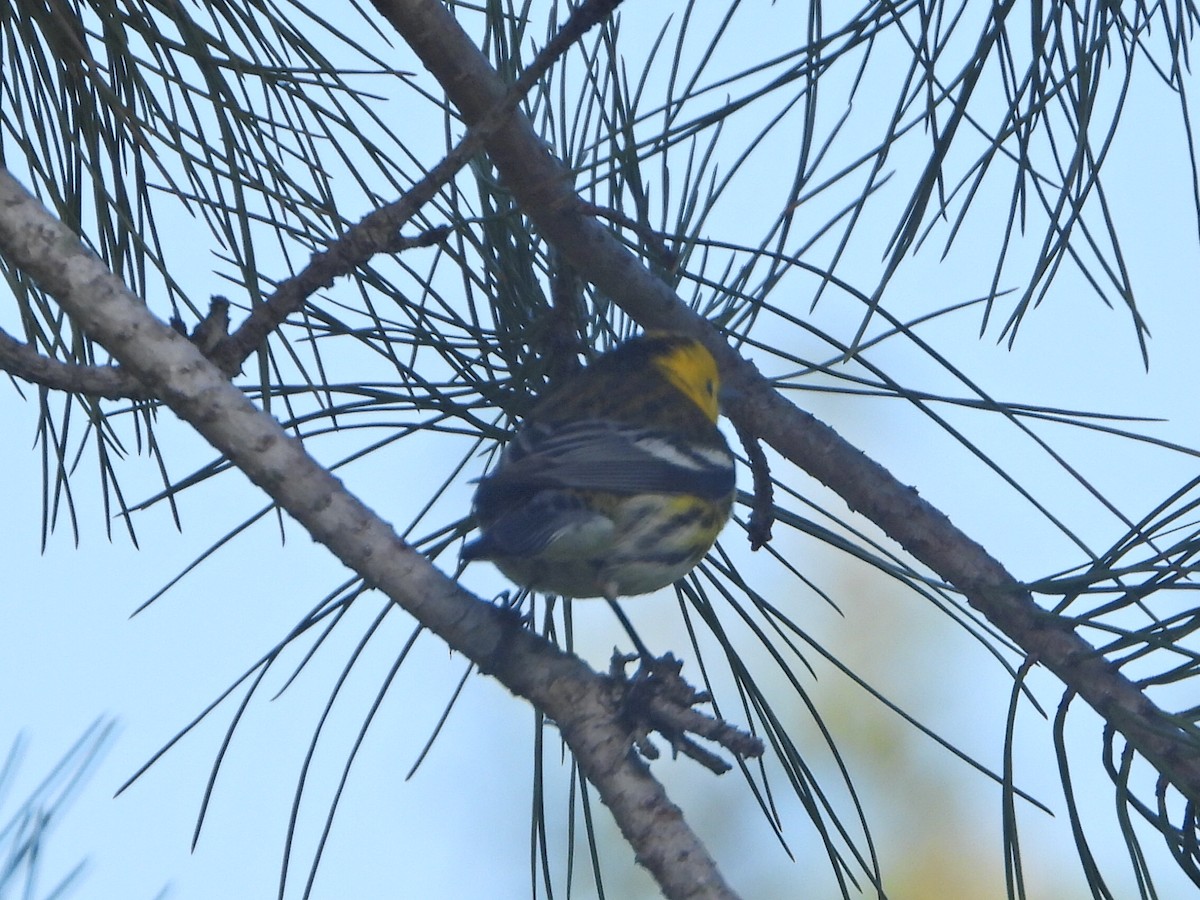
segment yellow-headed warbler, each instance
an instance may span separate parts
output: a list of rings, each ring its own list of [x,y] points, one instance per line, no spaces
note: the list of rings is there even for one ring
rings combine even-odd
[[[707,553],[730,515],[735,487],[734,457],[717,426],[719,378],[714,358],[700,342],[684,336],[653,334],[632,338],[544,392],[504,450],[495,469],[478,483],[473,510],[482,535],[463,549],[464,560],[489,559],[513,582],[535,590],[573,598],[629,596],[655,591],[686,575]]]

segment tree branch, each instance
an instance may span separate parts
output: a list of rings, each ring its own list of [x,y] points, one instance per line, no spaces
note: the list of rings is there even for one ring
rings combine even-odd
[[[643,326],[682,332],[703,339],[717,357],[724,378],[740,399],[728,412],[739,428],[754,434],[831,489],[900,544],[905,550],[963,593],[969,603],[1026,651],[1027,657],[1043,664],[1124,735],[1131,745],[1191,801],[1200,804],[1200,747],[1109,660],[1074,631],[1071,623],[1038,607],[1028,590],[978,544],[953,525],[948,518],[827,426],[780,396],[760,374],[725,343],[711,325],[681,302],[665,283],[654,277],[605,227],[587,215],[564,166],[555,159],[524,116],[515,111],[485,139],[488,152],[510,190],[537,229],[577,270]],[[372,0],[439,82],[468,125],[480,121],[505,95],[504,83],[443,4],[430,0]]]
[[[556,723],[586,778],[595,786],[643,863],[658,879],[664,893],[673,898],[734,898],[708,853],[642,761],[630,752],[631,736],[621,725],[609,683],[578,659],[523,628],[513,616],[468,594],[402,541],[396,533],[305,452],[300,442],[289,436],[275,419],[256,408],[192,342],[158,319],[115,276],[5,170],[0,170],[0,252],[61,304],[73,321],[238,467],[342,561],[513,692],[529,700]]]
[[[14,338],[0,329],[0,369],[15,377],[46,388],[113,399],[130,398],[144,398],[148,396],[143,386],[127,372],[117,367],[80,365],[60,361],[40,354],[33,347]]]
[[[255,307],[242,325],[211,356],[231,378],[287,316],[299,310],[308,297],[383,252],[395,252],[399,240],[397,232],[456,175],[458,171],[483,150],[487,137],[507,123],[508,117],[544,73],[586,32],[617,6],[622,0],[589,0],[576,10],[561,29],[540,52],[521,76],[472,126],[462,140],[402,197],[368,214],[325,250],[313,255],[308,265],[296,275],[280,283],[269,300]],[[444,227],[429,231],[421,238],[405,242],[405,246],[419,246],[443,240],[450,230]]]

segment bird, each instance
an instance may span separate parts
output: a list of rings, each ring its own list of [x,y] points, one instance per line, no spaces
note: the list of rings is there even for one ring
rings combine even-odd
[[[714,356],[696,338],[672,333],[650,332],[627,340],[544,390],[505,446],[494,468],[478,481],[472,508],[480,536],[463,547],[462,561],[488,560],[519,587],[574,599],[605,597],[637,642],[615,600],[650,593],[682,579],[706,555],[729,518],[736,488],[735,458],[718,426],[720,378]]]

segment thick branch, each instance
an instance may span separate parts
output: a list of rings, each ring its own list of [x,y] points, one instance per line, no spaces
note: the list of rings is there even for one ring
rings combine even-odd
[[[189,340],[159,320],[116,277],[6,171],[0,169],[0,250],[10,264],[25,271],[71,315],[72,320],[274,499],[344,563],[380,589],[432,631],[555,721],[586,776],[608,805],[650,869],[674,877],[663,887],[673,898],[733,897],[706,851],[643,763],[630,754],[630,736],[622,727],[606,681],[577,659],[517,625],[511,616],[469,595],[403,542],[391,528],[354,497],[270,416],[253,406]]]
[[[586,214],[563,166],[553,158],[524,115],[514,111],[506,127],[495,130],[486,140],[487,149],[508,187],[536,227],[580,273],[608,295],[643,326],[681,331],[704,339],[718,358],[724,377],[742,399],[729,414],[743,430],[755,434],[834,491],[903,546],[907,552],[959,589],[976,609],[1081,696],[1192,802],[1200,802],[1200,752],[1168,715],[1065,622],[1038,607],[1027,590],[978,544],[950,523],[949,519],[827,426],[777,394],[750,363],[740,358],[714,331],[632,256],[605,227]],[[442,4],[431,0],[373,0],[437,79],[470,126],[504,97],[505,86],[482,54]]]

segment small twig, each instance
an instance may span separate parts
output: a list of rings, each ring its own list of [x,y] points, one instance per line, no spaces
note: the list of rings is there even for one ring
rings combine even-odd
[[[337,278],[350,273],[379,253],[430,245],[444,241],[450,230],[444,226],[430,229],[415,238],[404,238],[397,231],[435,194],[441,183],[429,184],[432,172],[401,199],[370,213],[326,249],[313,255],[308,265],[298,274],[279,283],[272,297],[254,307],[242,325],[216,348],[211,358],[228,377],[236,376],[244,362],[287,317],[300,309],[309,297],[318,290],[331,286]]]
[[[94,366],[64,362],[40,354],[31,346],[0,330],[0,370],[12,376],[45,388],[110,399],[149,399],[151,395],[140,381],[124,370],[115,366]]]
[[[752,552],[759,550],[771,540],[774,520],[774,492],[768,460],[756,435],[750,431],[743,419],[733,420],[733,425],[745,451],[750,464],[753,482],[753,501],[747,532]]]
[[[663,725],[672,725],[680,735],[690,733],[724,747],[741,758],[757,758],[763,754],[764,748],[761,739],[723,720],[701,712],[693,708],[662,700],[656,697],[651,700],[650,706],[660,731],[664,731]]]
[[[230,302],[224,296],[213,296],[210,301],[210,309],[208,314],[193,330],[189,338],[206,357],[210,357],[215,348],[228,337],[230,320],[229,315]],[[183,322],[177,318],[169,323],[182,333],[183,329]]]
[[[732,769],[732,765],[715,753],[700,746],[697,742],[683,735],[669,735],[668,738],[671,742],[673,752],[676,756],[682,755],[691,759],[718,775],[724,774]]]
[[[630,725],[633,743],[644,758],[655,759],[660,755],[650,740],[650,734],[657,731],[668,740],[674,753],[689,757],[717,774],[722,774],[732,768],[730,764],[713,752],[701,746],[688,735],[695,735],[720,746],[741,758],[758,758],[765,750],[760,739],[722,720],[694,709],[695,704],[712,702],[710,696],[691,687],[681,676],[682,663],[672,655],[651,659],[614,653],[610,663],[609,676],[623,711],[623,719]],[[625,674],[625,666],[638,658],[642,663],[632,679]]]

